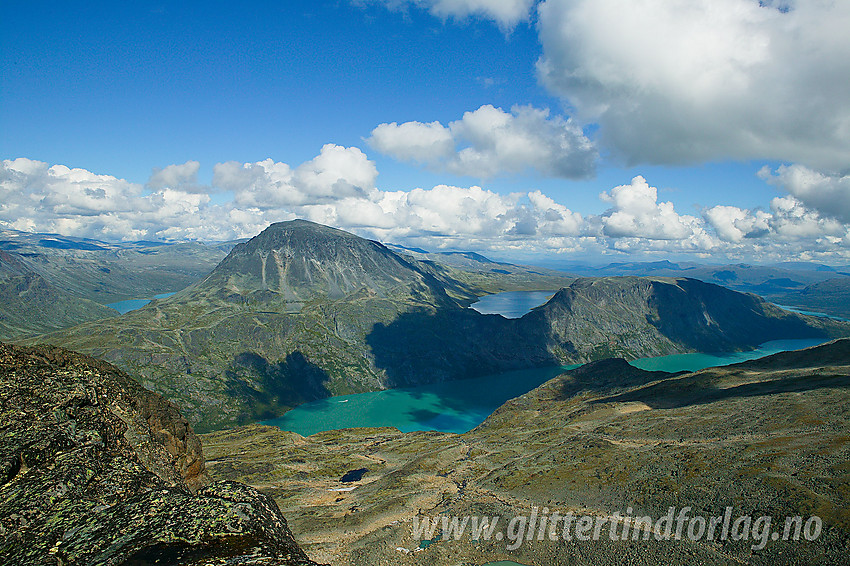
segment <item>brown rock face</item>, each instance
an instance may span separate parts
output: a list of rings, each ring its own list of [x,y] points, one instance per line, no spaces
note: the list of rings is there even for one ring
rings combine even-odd
[[[175,407],[107,363],[58,348],[42,346],[27,349],[0,343],[0,555],[13,564],[217,564],[232,560],[242,564],[313,564],[296,544],[276,503],[252,488],[232,482],[211,483],[205,471],[200,441]]]
[[[172,403],[145,388],[106,362],[56,347],[20,348],[3,344],[1,364],[5,378],[14,377],[19,385],[27,380],[25,372],[36,379],[26,391],[34,397],[44,395],[43,400],[66,404],[75,400],[100,405],[122,420],[128,429],[123,433],[145,466],[173,486],[184,482],[193,493],[211,481],[205,471],[201,445],[191,426]],[[85,391],[82,398],[64,398],[64,387],[81,378],[85,381],[75,384],[74,392]],[[54,380],[63,382],[47,390]]]
[[[147,390],[140,388],[143,393],[136,398],[136,409],[148,425],[154,442],[165,448],[171,459],[171,464],[182,476],[188,488],[193,492],[210,482],[206,473],[200,440],[196,436],[187,420],[181,416],[175,406],[160,396]]]

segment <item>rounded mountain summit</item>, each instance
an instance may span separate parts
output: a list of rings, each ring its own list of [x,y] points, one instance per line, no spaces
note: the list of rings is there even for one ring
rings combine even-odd
[[[231,302],[277,303],[286,312],[298,312],[306,302],[319,299],[339,300],[344,298],[375,297],[446,306],[451,301],[440,283],[415,262],[395,253],[382,244],[341,230],[299,219],[273,224],[248,242],[238,244],[230,253],[202,282],[186,290],[192,292],[174,300],[198,294],[210,294]]]

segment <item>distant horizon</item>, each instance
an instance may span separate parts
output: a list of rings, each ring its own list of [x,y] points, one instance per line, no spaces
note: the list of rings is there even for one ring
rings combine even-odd
[[[433,254],[476,254],[496,262],[530,266],[567,272],[570,265],[592,268],[599,268],[630,264],[647,265],[668,262],[677,266],[716,266],[749,265],[780,268],[791,265],[808,266],[814,267],[823,266],[836,270],[846,269],[850,270],[850,263],[829,263],[821,261],[808,261],[792,260],[772,262],[765,262],[734,260],[720,261],[716,259],[687,257],[677,258],[673,256],[661,257],[618,256],[588,257],[559,257],[555,255],[541,256],[502,256],[485,251],[470,249],[434,249],[414,248],[393,242],[375,240],[384,245],[393,248],[397,247],[411,252]],[[216,245],[245,242],[258,235],[230,240],[207,240],[189,239],[165,241],[147,240],[124,241],[72,236],[54,232],[32,232],[0,227],[0,236],[4,232],[14,232],[31,236],[52,237],[75,241],[89,242],[111,246],[158,245],[171,245],[189,243],[197,243],[205,245]],[[3,249],[0,241],[0,251],[16,253],[14,249]]]

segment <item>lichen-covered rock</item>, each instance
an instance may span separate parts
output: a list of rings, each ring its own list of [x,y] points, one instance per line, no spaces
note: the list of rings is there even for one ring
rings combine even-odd
[[[0,343],[0,553],[9,564],[312,564],[295,542],[275,502],[246,485],[228,482],[209,484],[199,440],[177,409],[158,395],[147,390],[109,364],[55,347],[21,348]]]

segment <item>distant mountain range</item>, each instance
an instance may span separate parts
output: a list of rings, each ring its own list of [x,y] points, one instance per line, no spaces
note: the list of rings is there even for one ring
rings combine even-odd
[[[276,416],[296,404],[328,396],[454,379],[541,365],[590,361],[615,355],[633,358],[682,352],[748,349],[769,339],[849,335],[850,325],[788,313],[757,298],[693,280],[633,277],[572,280],[552,273],[498,264],[507,274],[484,272],[494,266],[475,256],[453,254],[446,263],[395,252],[382,244],[303,220],[275,224],[247,242],[236,245],[208,276],[173,296],[119,317],[91,322],[39,338],[111,361],[140,378],[144,384],[176,401],[200,429],[207,430]],[[548,303],[520,319],[510,320],[464,308],[472,299],[499,278],[513,286],[535,286],[560,281],[564,287]]]
[[[41,334],[89,321],[116,316],[117,311],[92,301],[75,296],[52,284],[29,266],[21,256],[0,250],[0,340],[7,340]]]
[[[850,319],[850,277],[841,277],[827,280],[809,285],[802,290],[777,295],[772,298],[777,303],[815,312],[819,312]]]
[[[202,278],[229,252],[235,242],[213,244],[137,242],[118,244],[89,239],[65,237],[53,234],[36,234],[11,230],[0,230],[0,340],[13,340],[72,326],[89,321],[114,316],[118,313],[105,305],[127,299],[149,298],[159,294],[177,291]]]
[[[847,318],[849,314],[850,294],[836,295],[837,288],[847,284],[850,267],[801,262],[787,262],[770,265],[733,264],[725,265],[710,265],[662,260],[649,262],[615,262],[601,267],[579,262],[541,262],[561,270],[495,261],[473,251],[454,251],[434,252],[387,243],[386,247],[404,256],[412,257],[442,282],[452,297],[468,305],[482,295],[502,291],[559,289],[579,276],[592,277],[635,275],[678,277],[683,276],[721,285],[744,292],[752,292],[776,303]],[[0,229],[0,248],[18,258],[52,285],[72,295],[106,304],[126,299],[149,298],[159,294],[177,291],[205,277],[234,245],[246,240],[213,243],[185,242],[111,242],[52,234],[42,234]],[[831,279],[835,281],[826,287],[816,285]]]
[[[789,263],[776,265],[756,265],[743,263],[720,265],[707,265],[688,263],[675,263],[665,260],[653,262],[640,262],[612,263],[602,267],[590,267],[573,265],[569,271],[586,276],[636,275],[641,276],[683,276],[725,286],[737,290],[765,295],[802,289],[807,285],[833,278],[838,278],[850,275],[850,270],[815,264]]]
[[[0,230],[0,249],[18,257],[29,269],[37,273],[54,286],[72,295],[104,304],[135,298],[150,298],[157,294],[177,291],[202,278],[227,254],[236,242],[206,244],[195,242],[178,243],[146,242],[111,243],[89,239],[68,237],[51,234],[37,234],[11,230]]]
[[[554,290],[570,284],[576,277],[572,274],[545,268],[494,261],[476,252],[430,252],[417,248],[408,248],[387,243],[388,248],[403,256],[408,256],[416,260],[422,268],[428,270],[439,279],[450,295],[466,304],[475,300],[481,295],[507,291],[545,290]]]

